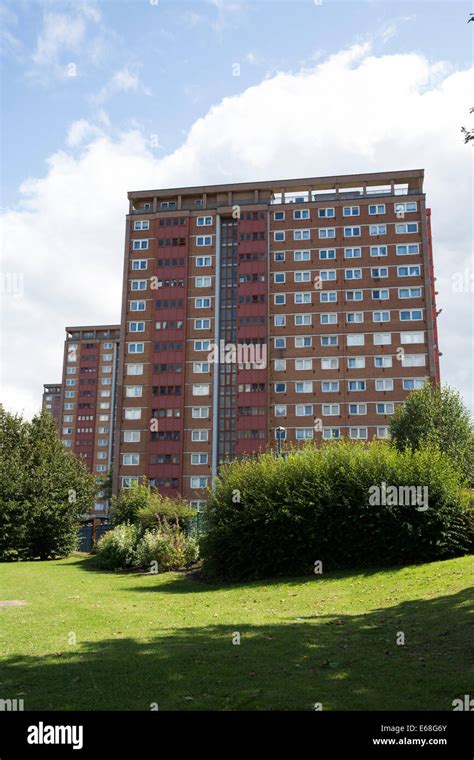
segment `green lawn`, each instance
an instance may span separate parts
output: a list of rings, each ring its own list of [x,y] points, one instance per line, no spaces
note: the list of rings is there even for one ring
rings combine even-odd
[[[398,569],[334,573],[321,576],[229,586],[210,586],[177,573],[161,575],[108,573],[95,570],[92,559],[77,554],[67,560],[0,565],[0,600],[25,600],[26,606],[0,606],[0,698],[24,698],[25,710],[117,709],[148,710],[153,702],[162,710],[311,710],[320,702],[324,710],[452,709],[452,700],[472,691],[473,675],[472,622],[472,594],[468,590],[473,576],[474,558],[470,557]],[[396,645],[397,633],[404,632],[405,645]],[[233,633],[240,633],[241,645],[232,644]]]

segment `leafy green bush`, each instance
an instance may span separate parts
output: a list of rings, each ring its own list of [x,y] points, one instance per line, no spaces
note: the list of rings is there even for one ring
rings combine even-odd
[[[111,570],[130,567],[135,563],[137,546],[139,539],[139,532],[137,526],[126,524],[121,524],[104,534],[97,543],[95,549],[97,565],[104,569]]]
[[[177,522],[184,528],[194,513],[185,500],[179,497],[171,497],[152,490],[149,484],[146,480],[143,484],[133,483],[130,488],[122,489],[118,496],[112,496],[111,511],[113,525],[125,523],[138,524],[143,530],[157,528],[162,518]]]
[[[174,569],[178,569],[192,565],[198,559],[198,545],[195,539],[186,535],[177,524],[170,524],[164,519],[160,524],[160,528],[154,531],[146,530],[137,547],[135,565],[142,568],[148,568],[152,562],[157,562],[158,572],[163,572]]]
[[[201,541],[201,553],[204,560],[203,573],[205,577],[239,580],[310,572],[316,561],[322,561],[324,569],[403,564],[448,558],[471,552],[474,545],[473,513],[463,505],[458,473],[450,459],[435,448],[399,451],[383,442],[363,443],[343,441],[317,447],[313,445],[289,452],[284,459],[268,454],[231,463],[222,468],[209,502],[209,532]],[[382,489],[384,482],[388,486],[426,486],[428,490],[428,509],[418,509],[417,505],[373,503],[370,488],[375,485]]]

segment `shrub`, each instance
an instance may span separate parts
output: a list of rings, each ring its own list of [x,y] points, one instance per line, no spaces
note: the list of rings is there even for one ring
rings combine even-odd
[[[185,527],[194,513],[183,498],[165,496],[151,489],[150,484],[146,481],[141,484],[133,483],[130,488],[122,489],[117,497],[112,497],[111,509],[112,521],[114,525],[125,523],[138,524],[143,530],[157,528],[162,518],[174,521]]]
[[[188,567],[198,559],[198,547],[195,539],[187,536],[176,524],[170,524],[163,520],[158,530],[154,531],[146,530],[137,547],[135,563],[137,567],[148,568],[152,562],[157,562],[158,572]]]
[[[95,549],[98,566],[104,569],[112,570],[122,568],[132,567],[136,559],[136,553],[139,536],[139,532],[136,526],[127,524],[121,524],[104,534],[97,543]]]
[[[237,580],[310,572],[316,560],[321,560],[325,569],[399,564],[436,560],[472,552],[474,541],[472,514],[463,504],[457,471],[448,457],[435,448],[399,451],[382,442],[366,444],[346,441],[316,447],[312,445],[290,451],[284,459],[268,454],[231,463],[222,468],[209,502],[209,533],[201,540],[201,553],[204,560],[203,571],[204,577]],[[398,486],[428,486],[429,508],[421,512],[416,505],[371,503],[371,486],[384,484]]]

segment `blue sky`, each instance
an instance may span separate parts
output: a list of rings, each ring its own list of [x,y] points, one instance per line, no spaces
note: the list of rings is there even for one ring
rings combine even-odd
[[[3,241],[3,272],[10,273],[12,285],[4,295],[1,314],[2,398],[7,408],[30,416],[40,407],[42,383],[60,381],[65,325],[119,322],[120,312],[124,226],[128,190],[225,182],[424,168],[427,203],[432,210],[434,260],[437,279],[442,380],[459,389],[473,409],[473,370],[472,147],[463,143],[461,125],[470,126],[474,86],[472,55],[474,23],[466,24],[472,8],[467,2],[407,2],[286,0],[280,3],[267,0],[104,0],[0,0],[2,56],[2,170],[0,222]]]
[[[44,173],[46,157],[63,145],[69,123],[82,118],[95,118],[102,109],[116,131],[137,124],[145,134],[158,136],[157,156],[177,149],[190,126],[212,106],[226,96],[235,95],[276,72],[296,70],[373,35],[381,35],[376,47],[386,53],[422,51],[429,59],[446,60],[455,68],[468,67],[472,60],[471,36],[464,29],[471,5],[461,2],[370,2],[326,0],[319,6],[311,0],[258,0],[254,2],[187,0],[130,0],[108,0],[98,3],[17,0],[3,3],[6,32],[16,40],[6,45],[2,67],[3,100],[3,206],[16,202],[20,183],[27,177]],[[83,19],[85,31],[77,46],[66,38],[53,40],[41,60],[34,60],[41,36],[45,34],[45,17],[62,15]],[[130,75],[129,89],[116,90],[114,94],[98,96],[120,70]],[[98,10],[101,20],[75,12],[82,7]],[[76,64],[76,76],[66,76],[70,62]],[[397,33],[392,30],[394,22],[399,25]]]

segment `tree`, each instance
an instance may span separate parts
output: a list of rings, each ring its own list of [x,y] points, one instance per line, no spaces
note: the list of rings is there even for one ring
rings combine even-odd
[[[122,488],[118,496],[113,496],[111,502],[111,515],[113,526],[125,523],[129,523],[134,524],[137,520],[137,516],[140,509],[148,507],[151,493],[150,487],[147,481],[141,484],[136,483],[132,483],[130,488]]]
[[[96,487],[95,479],[75,455],[66,451],[58,438],[54,420],[49,413],[43,411],[29,422],[8,413],[0,407],[0,453],[2,457],[0,480],[0,560],[46,558],[68,555],[76,546],[80,515],[90,511],[94,503]]]
[[[187,502],[179,497],[164,496],[150,487],[149,482],[145,479],[142,484],[132,483],[130,488],[121,490],[118,497],[113,496],[111,511],[113,524],[117,525],[125,523],[139,524],[144,528],[158,528],[161,518],[166,518],[172,521],[177,521],[181,526],[185,526],[194,512],[190,508]]]
[[[422,388],[409,394],[404,404],[398,407],[391,421],[390,430],[393,445],[400,451],[408,447],[415,450],[426,444],[436,446],[450,457],[466,481],[473,483],[473,468],[474,436],[470,415],[459,393],[448,386],[441,387],[426,381]]]

